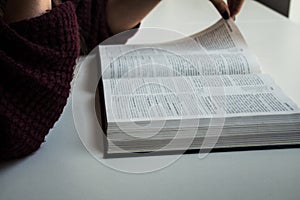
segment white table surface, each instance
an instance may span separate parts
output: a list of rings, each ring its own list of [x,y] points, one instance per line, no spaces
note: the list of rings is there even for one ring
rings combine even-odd
[[[300,196],[300,149],[273,150],[217,153],[206,155],[202,158],[197,154],[132,158],[108,159],[101,159],[101,152],[95,156],[91,155],[100,151],[97,147],[99,142],[95,136],[97,125],[93,123],[94,86],[93,81],[96,77],[97,72],[91,67],[93,63],[88,57],[80,69],[70,98],[60,119],[50,132],[40,150],[22,160],[0,163],[0,200],[13,200],[22,199],[26,200],[82,199],[188,199],[279,199],[293,199],[298,200]],[[298,77],[300,73],[300,27],[292,23],[282,16],[266,8],[255,2],[248,0],[236,20],[251,49],[257,56],[263,67],[263,71],[269,73],[294,101],[300,106],[300,81]],[[210,4],[204,0],[164,0],[144,21],[141,27],[150,27],[165,28],[186,34],[194,33],[214,23],[219,17]],[[130,42],[135,43],[140,36],[136,35]]]

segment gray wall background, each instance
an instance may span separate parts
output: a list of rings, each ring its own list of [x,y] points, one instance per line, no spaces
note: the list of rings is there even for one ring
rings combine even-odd
[[[258,0],[256,1],[260,2],[265,5],[286,16],[288,17],[289,7],[290,0]]]

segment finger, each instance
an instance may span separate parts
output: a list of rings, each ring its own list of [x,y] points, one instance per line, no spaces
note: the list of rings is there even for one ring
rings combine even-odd
[[[226,3],[222,0],[210,0],[210,1],[215,7],[224,19],[228,19],[230,16],[230,12],[228,7]]]
[[[244,0],[227,0],[228,4],[228,6],[230,13],[230,17],[234,18],[240,11],[244,2]]]

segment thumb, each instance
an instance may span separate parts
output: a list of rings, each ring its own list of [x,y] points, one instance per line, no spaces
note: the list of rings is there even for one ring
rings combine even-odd
[[[222,0],[209,0],[214,6],[218,11],[224,19],[229,19],[230,15],[230,12],[228,7],[226,3]]]
[[[241,9],[242,6],[244,2],[244,0],[227,0],[229,9],[230,11],[230,16],[233,17],[238,14]]]

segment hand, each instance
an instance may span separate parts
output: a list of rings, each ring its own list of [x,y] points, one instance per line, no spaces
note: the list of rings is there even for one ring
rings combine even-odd
[[[222,0],[210,0],[210,1],[216,8],[222,16],[224,19],[235,18],[235,17],[239,12],[240,11],[242,6],[244,2],[244,0],[227,0],[227,4]]]

